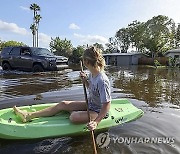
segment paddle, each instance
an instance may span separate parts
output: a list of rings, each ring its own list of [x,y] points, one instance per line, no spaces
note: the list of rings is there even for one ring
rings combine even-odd
[[[83,86],[85,98],[87,110],[88,116],[88,120],[90,123],[91,120],[89,111],[88,104],[87,93],[85,84],[83,81]],[[94,149],[94,154],[97,154],[97,152],[95,140],[94,135],[94,131],[91,131],[91,136]],[[81,62],[80,60],[81,71],[83,72],[82,60]]]

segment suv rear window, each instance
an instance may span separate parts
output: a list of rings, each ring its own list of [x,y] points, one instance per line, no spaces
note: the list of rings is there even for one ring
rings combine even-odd
[[[20,48],[16,48],[16,47],[12,49],[10,53],[10,55],[20,55]]]
[[[3,49],[1,53],[1,55],[8,55],[12,49],[12,47],[7,47]]]

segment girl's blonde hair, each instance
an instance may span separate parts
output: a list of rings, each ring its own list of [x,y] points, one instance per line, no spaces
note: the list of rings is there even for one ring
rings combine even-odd
[[[101,71],[104,71],[105,63],[105,62],[104,58],[102,54],[102,50],[93,46],[85,50],[83,55],[83,59],[88,61],[90,65],[96,68],[97,68],[99,67]]]

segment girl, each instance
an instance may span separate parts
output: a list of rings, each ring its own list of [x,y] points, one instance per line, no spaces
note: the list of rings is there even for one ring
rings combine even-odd
[[[94,130],[97,126],[100,121],[104,118],[108,112],[110,108],[111,97],[110,84],[109,80],[105,73],[104,72],[105,61],[102,55],[101,50],[94,47],[92,47],[85,50],[83,56],[83,62],[85,66],[89,69],[90,73],[89,77],[88,78],[84,72],[80,72],[80,76],[82,80],[85,84],[89,91],[88,104],[89,111],[90,115],[90,117],[92,121],[88,123],[87,127],[88,125],[89,130]],[[63,110],[68,111],[71,113],[69,119],[70,117],[71,122],[76,123],[87,123],[88,121],[88,115],[86,109],[86,102],[84,101],[63,101],[55,105],[39,111],[33,112],[29,112],[23,111],[19,109],[15,106],[13,107],[15,114],[17,114],[22,120],[24,122],[30,121],[32,119],[38,117],[52,116],[58,113]]]

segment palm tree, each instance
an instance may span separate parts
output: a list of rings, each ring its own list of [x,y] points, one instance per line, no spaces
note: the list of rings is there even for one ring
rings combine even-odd
[[[34,3],[30,5],[30,10],[33,10],[34,18],[33,16],[34,21],[33,19],[33,23],[35,26],[35,35],[33,35],[33,36],[34,40],[33,38],[34,42],[34,46],[36,46],[36,33],[37,27],[35,19],[35,15],[36,16],[38,11],[40,11],[40,6]]]
[[[37,14],[37,11],[40,11],[40,6],[38,6],[38,5],[34,3],[30,5],[30,10],[33,10],[34,12],[34,19]]]
[[[31,24],[30,28],[32,32],[33,38],[33,47],[35,47],[35,41],[36,29],[36,25],[35,24]]]
[[[37,39],[36,37],[37,41],[36,44],[37,42],[37,48],[38,46],[38,35],[39,23],[42,18],[38,13],[35,17],[36,28],[37,34],[36,32]]]

